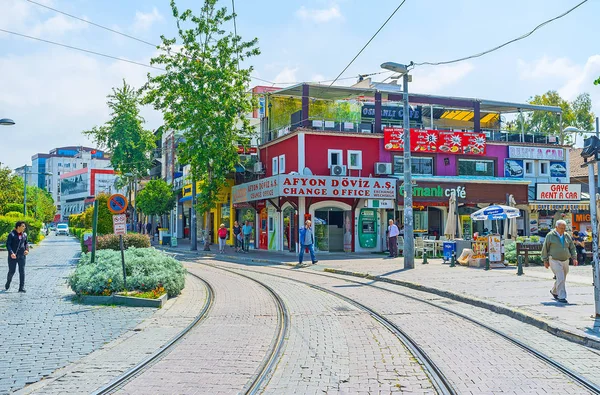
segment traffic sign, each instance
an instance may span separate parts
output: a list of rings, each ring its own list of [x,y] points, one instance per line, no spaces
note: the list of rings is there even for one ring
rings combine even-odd
[[[113,230],[115,235],[126,235],[127,233],[126,216],[125,214],[116,214],[118,215],[113,215]]]
[[[114,214],[120,214],[127,210],[128,200],[124,195],[120,194],[114,194],[109,197],[107,204],[110,211]]]

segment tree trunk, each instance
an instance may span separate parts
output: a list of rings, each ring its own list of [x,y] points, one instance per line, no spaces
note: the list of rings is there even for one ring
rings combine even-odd
[[[203,251],[210,251],[210,236],[209,238],[210,230],[210,210],[208,210],[205,214],[205,228],[204,247]]]

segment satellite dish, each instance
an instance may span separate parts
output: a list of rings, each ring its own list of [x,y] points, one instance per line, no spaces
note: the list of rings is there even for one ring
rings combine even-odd
[[[295,171],[292,171],[288,174],[291,175],[299,175],[299,173]]]
[[[303,175],[313,175],[313,173],[308,167],[304,167],[304,168],[302,172]]]

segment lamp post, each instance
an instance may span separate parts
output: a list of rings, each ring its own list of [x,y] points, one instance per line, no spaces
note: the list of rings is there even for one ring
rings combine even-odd
[[[15,122],[11,119],[7,118],[3,118],[1,119],[0,120],[0,125],[6,126],[10,126],[15,125]]]
[[[404,148],[404,208],[404,269],[410,269],[414,268],[414,239],[413,216],[413,202],[411,169],[410,132],[408,85],[409,81],[408,67],[402,64],[391,62],[386,62],[381,65],[382,68],[388,70],[399,73],[403,76],[403,126]]]

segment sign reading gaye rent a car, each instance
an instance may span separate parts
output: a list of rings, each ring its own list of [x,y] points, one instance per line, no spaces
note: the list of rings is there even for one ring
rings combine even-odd
[[[581,200],[581,184],[545,184],[537,183],[536,186],[536,196],[537,200],[548,200],[571,201],[577,201]]]
[[[281,196],[316,197],[355,198],[376,199],[395,199],[396,187],[396,180],[387,178],[346,177],[290,175],[278,175],[256,181],[235,186],[232,191],[233,195],[233,204],[273,198]]]

